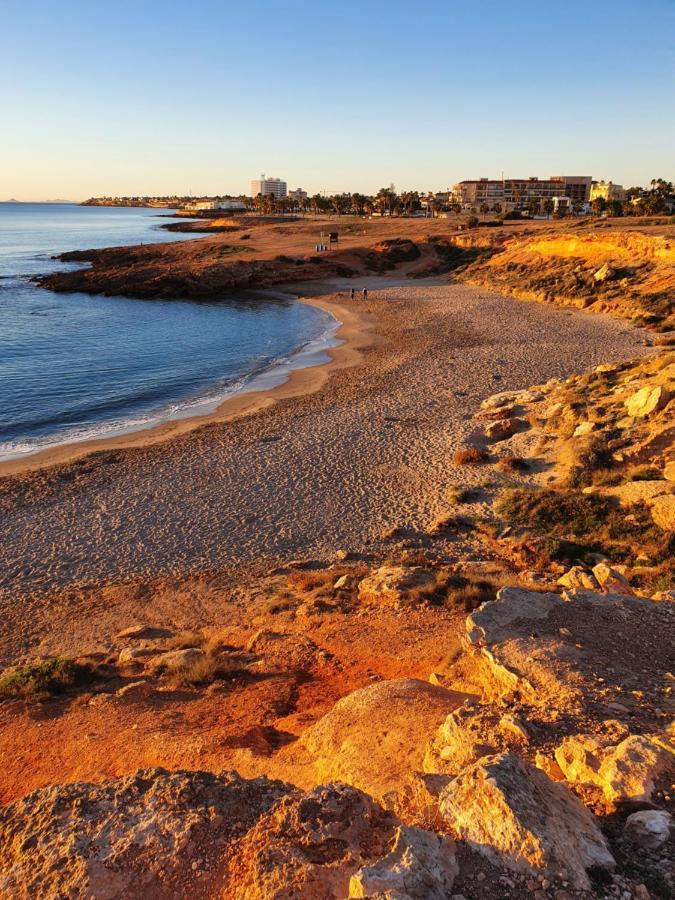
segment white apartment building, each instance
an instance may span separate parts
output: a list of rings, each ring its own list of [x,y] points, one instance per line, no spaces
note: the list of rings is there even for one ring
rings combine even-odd
[[[261,178],[250,182],[250,188],[251,196],[255,198],[258,194],[265,195],[273,195],[277,198],[283,198],[287,196],[287,185],[285,181],[275,177],[275,178],[262,176]]]

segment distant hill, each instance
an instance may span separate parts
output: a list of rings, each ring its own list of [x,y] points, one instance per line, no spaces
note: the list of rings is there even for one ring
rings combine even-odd
[[[0,204],[64,204],[73,205],[79,202],[77,201],[62,199],[35,201],[22,201],[12,198],[5,200],[0,200]]]

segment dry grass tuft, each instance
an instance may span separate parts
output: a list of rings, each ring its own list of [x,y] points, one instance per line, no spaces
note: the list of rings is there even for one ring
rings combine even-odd
[[[479,464],[489,460],[489,454],[484,450],[474,447],[468,447],[458,450],[453,457],[453,462],[457,465]]]
[[[501,471],[511,474],[527,472],[530,467],[528,462],[524,458],[513,456],[508,456],[501,459],[497,464],[497,468]]]
[[[446,495],[449,502],[456,504],[462,504],[474,502],[479,499],[481,493],[481,489],[476,487],[472,487],[452,486],[447,490]]]
[[[490,579],[461,575],[453,575],[447,581],[446,605],[462,607],[467,612],[471,612],[483,603],[489,601],[494,600],[501,585]]]
[[[179,669],[172,673],[169,679],[169,683],[174,689],[181,688],[200,687],[211,683],[216,680],[230,678],[242,672],[242,667],[234,660],[218,654],[208,655],[192,664]]]
[[[334,570],[324,571],[296,571],[291,573],[288,577],[288,587],[303,593],[308,593],[320,589],[332,588],[334,581],[344,573],[342,571]]]
[[[208,639],[202,632],[194,630],[185,630],[174,635],[166,640],[165,647],[166,651],[194,648],[202,648]]]

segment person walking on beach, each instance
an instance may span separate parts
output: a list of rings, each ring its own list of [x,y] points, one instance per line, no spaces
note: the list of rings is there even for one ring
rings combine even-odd
[[[367,288],[363,288],[362,295],[363,295],[363,299],[364,301],[368,299],[368,292]]]
[[[350,299],[353,301],[355,298],[355,290],[353,287],[350,292]]]

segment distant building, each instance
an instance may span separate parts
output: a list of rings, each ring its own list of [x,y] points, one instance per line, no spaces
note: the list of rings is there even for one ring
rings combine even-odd
[[[553,211],[556,212],[560,211],[566,213],[570,213],[572,210],[572,205],[574,201],[569,196],[555,196],[551,198],[553,205]]]
[[[251,196],[255,197],[259,194],[264,195],[272,195],[278,198],[283,198],[287,196],[287,186],[286,182],[278,178],[268,178],[263,176],[262,179],[252,180],[250,184]]]
[[[490,206],[498,202],[504,210],[517,208],[526,209],[531,201],[544,201],[556,197],[567,196],[571,201],[588,201],[592,180],[591,176],[553,176],[547,180],[531,177],[525,179],[519,178],[466,180],[454,185],[452,195],[454,202],[460,203],[464,207],[477,207],[483,204]]]
[[[197,211],[212,210],[215,208],[215,201],[211,200],[196,200],[190,202],[186,204],[186,209]]]
[[[228,198],[223,200],[209,199],[204,199],[192,201],[186,204],[185,208],[188,210],[197,211],[222,210],[225,211],[243,211],[247,208],[241,200]]]
[[[625,191],[623,187],[610,181],[609,182],[601,181],[593,181],[591,186],[590,195],[590,202],[599,198],[603,199],[607,202],[618,201],[623,202],[625,199]]]
[[[288,197],[296,201],[305,201],[308,197],[308,193],[301,188],[297,188],[288,192]]]
[[[215,201],[213,209],[228,211],[242,211],[246,210],[246,206],[243,201],[236,199],[226,199]]]

